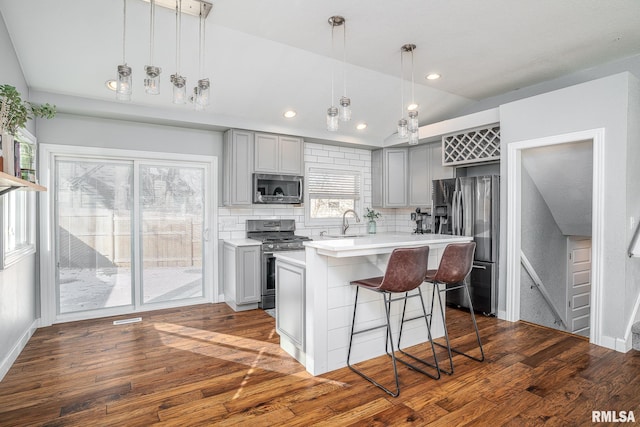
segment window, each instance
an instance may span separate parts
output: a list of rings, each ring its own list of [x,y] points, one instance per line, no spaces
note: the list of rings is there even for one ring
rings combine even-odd
[[[361,189],[362,173],[358,170],[351,170],[330,165],[308,165],[306,173],[306,192],[307,196],[306,211],[306,219],[309,224],[334,224],[336,219],[340,219],[346,210],[353,209],[357,211],[361,209]]]

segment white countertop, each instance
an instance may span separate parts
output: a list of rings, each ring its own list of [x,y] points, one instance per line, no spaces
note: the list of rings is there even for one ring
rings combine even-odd
[[[236,247],[245,246],[260,246],[261,242],[257,240],[246,238],[240,238],[238,239],[225,239],[224,242]]]
[[[288,263],[297,265],[305,268],[306,260],[306,253],[303,249],[302,251],[286,251],[274,252],[273,254],[277,260],[281,260]]]
[[[390,253],[393,249],[401,247],[414,247],[426,245],[439,245],[443,246],[451,243],[468,242],[472,240],[472,237],[466,236],[458,236],[434,234],[392,233],[379,233],[360,237],[347,238],[315,237],[313,241],[305,242],[304,245],[316,249],[318,254],[337,258],[385,253]]]

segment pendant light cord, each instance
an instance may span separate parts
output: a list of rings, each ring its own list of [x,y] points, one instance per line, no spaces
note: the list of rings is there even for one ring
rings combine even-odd
[[[122,63],[126,65],[126,15],[127,7],[126,0],[123,0],[123,42],[122,40],[123,48],[123,59]]]
[[[404,55],[402,49],[400,50],[401,54],[401,60],[400,62],[401,66],[400,79],[401,87],[401,118],[404,118],[404,74],[403,57]]]
[[[343,25],[343,94],[346,98],[347,77],[346,79],[346,20],[345,20],[342,25]]]
[[[180,74],[180,55],[181,27],[181,10],[182,0],[177,0],[176,7],[176,66],[176,75],[179,76]]]
[[[155,0],[150,0],[150,30],[149,59],[149,65],[154,65],[154,51],[155,17]]]
[[[204,46],[205,40],[204,36],[205,28],[205,21],[203,15],[204,4],[202,2],[200,7],[199,24],[199,74],[198,78],[201,79],[203,78],[203,70]]]
[[[412,80],[411,95],[412,99],[411,101],[413,105],[415,105],[414,88],[414,48],[412,48],[411,51],[411,82]]]
[[[331,76],[331,100],[330,105],[333,106],[334,98],[334,83],[335,55],[334,31],[334,26],[332,22],[331,29],[331,33],[332,51],[332,55]]]

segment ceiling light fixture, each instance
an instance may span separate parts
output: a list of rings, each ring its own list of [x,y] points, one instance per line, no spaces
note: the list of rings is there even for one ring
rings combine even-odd
[[[436,80],[440,78],[441,76],[440,74],[436,73],[431,73],[426,76],[427,81],[428,80]]]
[[[127,0],[123,0],[123,30],[122,45],[123,57],[122,64],[117,66],[117,76],[116,99],[123,101],[130,101],[131,99],[132,88],[131,81],[131,67],[128,66],[126,62],[126,24]]]
[[[401,117],[398,121],[397,126],[397,134],[399,138],[406,138],[408,135],[408,123],[405,117],[404,92],[404,56],[403,54],[405,45],[401,47],[400,64],[400,81],[401,103]]]
[[[108,79],[110,80],[105,81],[105,85],[109,90],[116,91],[117,89],[117,80],[113,79]]]
[[[417,105],[415,101],[415,95],[414,91],[415,87],[414,76],[414,52],[416,48],[416,44],[407,44],[402,46],[401,51],[402,49],[401,55],[406,52],[411,52],[411,102],[408,113],[409,119],[408,121],[409,145],[416,145],[419,141],[419,123]]]
[[[296,116],[297,114],[296,112],[292,110],[287,110],[289,111],[284,112],[283,116],[286,118],[292,118]]]
[[[155,17],[155,0],[150,0],[150,32],[149,55],[149,65],[145,66],[146,77],[144,80],[145,93],[153,95],[158,95],[160,92],[160,80],[161,68],[153,65],[154,63]]]
[[[176,73],[171,75],[171,81],[173,85],[173,93],[172,102],[176,104],[186,104],[186,78],[180,75],[180,62],[181,26],[182,4],[182,0],[177,0],[176,3]]]
[[[194,89],[194,105],[196,110],[199,111],[206,109],[210,102],[210,83],[209,79],[203,77],[204,54],[206,52],[204,44],[206,39],[206,32],[204,10],[204,5],[201,3],[201,12],[199,18],[199,78],[197,85]]]
[[[327,130],[332,131],[337,131],[339,127],[339,121],[349,121],[352,115],[350,98],[346,94],[346,20],[341,16],[336,16],[329,17],[328,21],[331,27],[332,56],[335,56],[335,40],[334,33],[335,27],[343,26],[343,95],[339,100],[339,108],[334,106],[334,66],[332,60],[331,83],[331,107],[328,108],[326,120],[327,126]]]
[[[358,125],[357,123],[356,129],[359,130],[363,130],[367,128],[367,124],[365,123],[359,123]]]

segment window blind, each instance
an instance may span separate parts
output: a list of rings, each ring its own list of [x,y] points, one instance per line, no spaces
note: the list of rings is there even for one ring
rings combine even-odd
[[[360,174],[353,171],[346,171],[334,169],[310,168],[307,178],[309,197],[316,198],[347,199],[359,200],[360,196]]]

